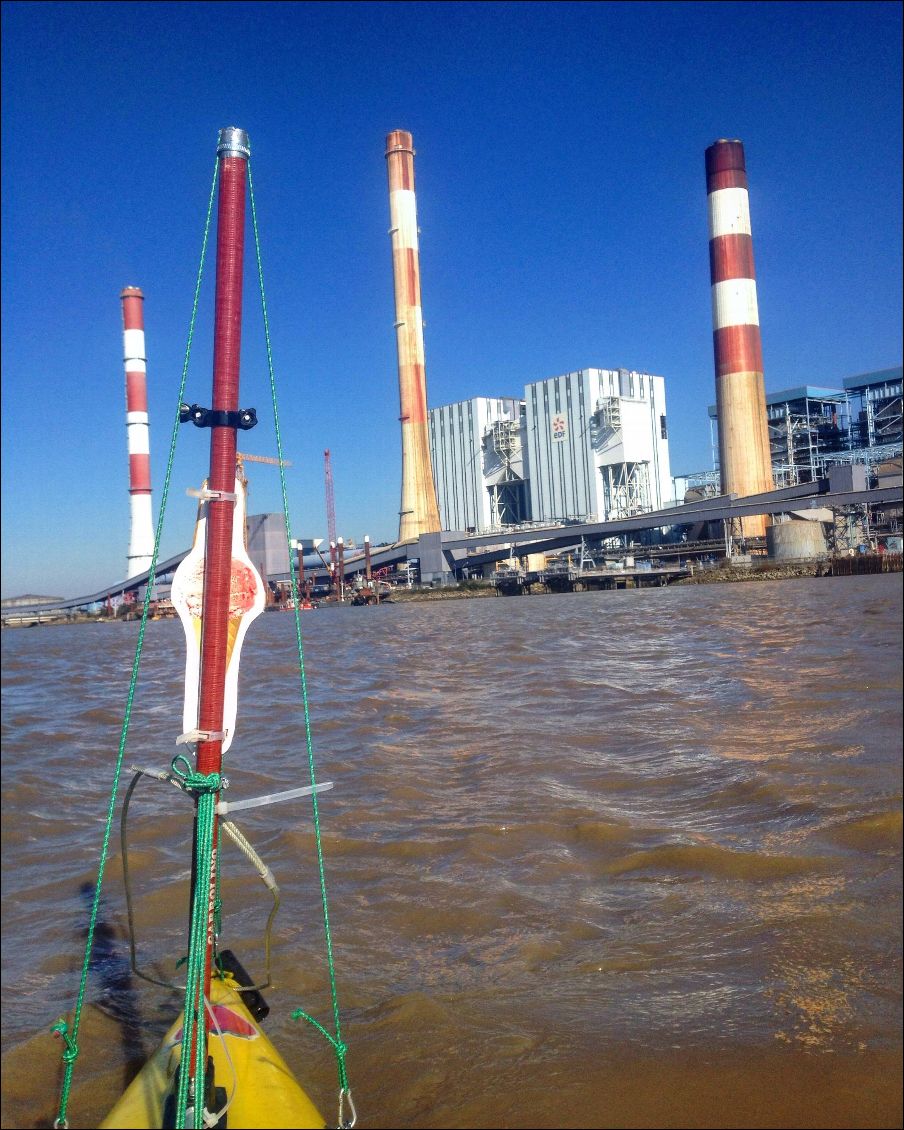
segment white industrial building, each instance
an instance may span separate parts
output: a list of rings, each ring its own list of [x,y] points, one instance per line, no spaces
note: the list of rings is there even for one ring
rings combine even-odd
[[[429,410],[429,423],[433,471],[443,529],[487,532],[528,521],[545,523],[567,520],[611,520],[662,508],[673,500],[667,436],[664,378],[631,370],[587,369],[527,384],[524,399],[479,397]]]
[[[527,441],[531,470],[531,508],[534,521],[581,520],[609,521],[662,508],[673,500],[667,433],[664,377],[629,370],[586,369],[531,383],[525,389]]]
[[[529,463],[526,444],[524,402],[518,399],[477,397],[430,410],[429,429],[434,478],[443,530],[489,531],[529,520]]]

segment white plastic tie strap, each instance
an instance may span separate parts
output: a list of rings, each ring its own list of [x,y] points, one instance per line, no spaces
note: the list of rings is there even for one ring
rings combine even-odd
[[[194,729],[180,735],[176,740],[176,745],[192,745],[200,742],[225,740],[226,736],[226,731],[203,731],[198,729]]]
[[[334,787],[333,782],[326,782],[313,786],[307,786],[289,790],[274,794],[269,794],[254,798],[231,802],[223,801],[218,802],[216,809],[217,815],[224,815],[230,812],[276,803],[330,790]]]
[[[203,501],[226,501],[237,502],[237,496],[235,492],[212,490],[206,488],[202,489],[189,488],[186,492],[189,496],[196,497]]]

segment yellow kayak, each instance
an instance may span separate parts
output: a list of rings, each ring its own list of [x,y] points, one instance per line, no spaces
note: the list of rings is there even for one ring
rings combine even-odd
[[[324,1128],[326,1123],[311,1101],[294,1079],[289,1068],[254,1019],[243,1001],[236,981],[228,977],[224,980],[214,979],[211,984],[211,1001],[219,1033],[212,1026],[208,1042],[208,1054],[213,1059],[215,1085],[225,1091],[226,1123],[233,1130]],[[101,1124],[101,1129],[140,1130],[162,1127],[165,1098],[171,1092],[180,1054],[182,1019],[181,1014],[153,1056],[145,1065]]]

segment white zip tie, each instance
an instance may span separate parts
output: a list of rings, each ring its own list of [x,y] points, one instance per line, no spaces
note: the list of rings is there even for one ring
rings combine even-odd
[[[319,793],[331,790],[334,786],[333,782],[327,782],[312,786],[307,786],[278,793],[233,802],[219,801],[216,807],[217,815],[225,815],[229,812],[256,807],[309,795],[315,792]]]
[[[186,492],[187,495],[198,498],[203,501],[230,501],[234,503],[238,500],[235,492],[212,490],[206,488],[200,489],[188,488]]]
[[[180,735],[176,740],[176,745],[190,745],[213,740],[223,741],[227,735],[227,731],[203,731],[198,729],[194,729]]]

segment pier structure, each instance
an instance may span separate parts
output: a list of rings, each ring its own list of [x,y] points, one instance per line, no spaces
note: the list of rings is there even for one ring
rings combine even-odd
[[[374,575],[390,568],[418,572],[424,583],[424,562],[440,562],[448,582],[468,569],[471,576],[482,573],[484,566],[516,557],[560,551],[590,540],[628,539],[645,531],[673,531],[709,523],[731,524],[750,515],[766,514],[775,518],[807,510],[830,511],[832,517],[866,506],[870,512],[900,513],[904,500],[900,478],[895,485],[861,489],[853,482],[840,483],[827,478],[747,497],[715,496],[649,513],[603,522],[539,525],[479,535],[453,531],[424,535],[412,544],[371,546],[370,563]],[[14,611],[3,608],[3,622],[38,622],[98,607],[111,600],[139,603],[149,579],[148,569],[89,595],[17,605]],[[655,548],[655,556],[663,558],[673,555],[685,562],[700,554],[716,558],[732,556],[728,540],[690,545],[675,541]],[[155,582],[158,592],[163,595],[173,574],[189,549],[157,564]],[[303,542],[305,553],[317,554],[317,564],[310,558],[312,583],[320,584],[329,574],[329,566],[318,550],[319,540]],[[364,549],[347,554],[344,563],[347,581],[368,567]],[[289,581],[291,564],[286,551],[284,572],[269,572],[265,579],[273,585]],[[263,516],[248,516],[249,528]]]
[[[561,560],[553,561],[542,569],[499,568],[493,574],[490,580],[500,595],[517,595],[539,590],[548,593],[595,591],[640,587],[661,587],[693,574],[695,566],[690,560],[682,564],[666,564],[644,560],[637,561],[632,556],[607,566],[586,568]]]

